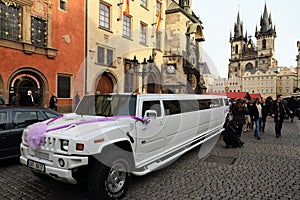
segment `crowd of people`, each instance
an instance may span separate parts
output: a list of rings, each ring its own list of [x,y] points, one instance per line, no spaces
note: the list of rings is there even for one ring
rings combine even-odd
[[[276,138],[282,137],[281,136],[282,125],[285,119],[290,119],[292,123],[296,115],[300,121],[300,100],[293,96],[288,100],[284,100],[281,94],[278,94],[275,100],[262,98],[250,99],[232,99],[228,115],[226,121],[224,125],[225,130],[223,132],[223,139],[227,147],[242,147],[244,144],[241,139],[242,132],[246,132],[253,131],[253,135],[257,140],[261,140],[261,135],[265,130],[266,122],[268,117],[273,117],[275,124],[275,134]]]

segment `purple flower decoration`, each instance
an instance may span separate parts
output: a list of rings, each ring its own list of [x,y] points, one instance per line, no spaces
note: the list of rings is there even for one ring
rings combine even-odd
[[[37,123],[36,123],[27,127],[24,132],[25,132],[25,138],[27,141],[29,146],[35,149],[40,147],[44,142],[44,138],[47,131],[47,125],[43,123],[39,122]]]

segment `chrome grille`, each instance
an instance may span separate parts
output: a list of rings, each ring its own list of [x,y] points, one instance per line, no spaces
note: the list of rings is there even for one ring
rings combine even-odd
[[[46,153],[35,151],[34,154],[34,156],[40,159],[50,161],[49,156],[49,155],[50,154]]]

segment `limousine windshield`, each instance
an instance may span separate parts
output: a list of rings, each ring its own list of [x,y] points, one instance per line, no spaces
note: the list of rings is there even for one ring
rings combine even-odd
[[[134,116],[136,112],[136,96],[134,95],[108,95],[102,94],[104,95],[97,95],[85,96],[80,103],[75,112],[80,115],[107,116],[105,117],[118,116]]]

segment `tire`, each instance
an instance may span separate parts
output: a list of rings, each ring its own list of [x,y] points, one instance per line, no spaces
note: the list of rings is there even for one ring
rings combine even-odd
[[[127,190],[130,183],[132,177],[130,173],[132,166],[131,158],[128,154],[128,152],[118,151],[114,151],[112,152],[107,152],[105,156],[101,157],[104,159],[103,162],[96,162],[91,168],[88,178],[88,184],[89,192],[91,199],[96,199],[100,200],[109,199],[116,199],[120,198],[124,195]]]

